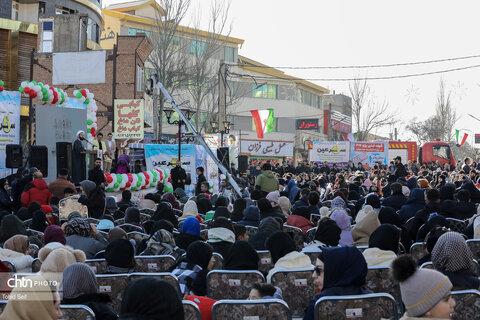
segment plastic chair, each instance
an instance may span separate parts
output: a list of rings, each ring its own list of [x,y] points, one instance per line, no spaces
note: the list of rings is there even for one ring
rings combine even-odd
[[[151,272],[155,273],[162,272],[166,272],[177,263],[174,257],[170,255],[158,255],[156,256],[136,256],[135,259],[136,264],[134,268],[135,272]]]
[[[233,315],[235,315],[234,319],[244,319],[267,320],[291,320],[292,316],[289,307],[283,300],[277,299],[264,299],[260,300],[221,300],[215,303],[212,308],[212,320],[231,320]]]
[[[228,299],[247,299],[249,295],[252,285],[259,282],[264,283],[265,279],[263,275],[260,271],[254,270],[237,271],[235,270],[212,270],[207,275],[207,296],[213,299],[218,300],[225,298]]]

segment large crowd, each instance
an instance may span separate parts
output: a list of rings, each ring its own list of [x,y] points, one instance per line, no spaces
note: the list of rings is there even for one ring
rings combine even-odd
[[[188,196],[182,188],[188,182],[180,163],[171,172],[174,193],[165,192],[162,182],[140,200],[126,189],[118,198],[106,195],[103,183],[85,180],[80,183],[80,194],[69,180],[69,170],[61,169],[58,178],[48,184],[36,168],[22,169],[16,174],[0,180],[0,271],[11,276],[15,272],[31,279],[42,279],[31,288],[17,287],[8,289],[2,276],[2,293],[10,293],[0,319],[59,319],[62,315],[60,305],[85,305],[92,309],[97,319],[184,319],[182,300],[189,300],[198,305],[203,319],[211,319],[212,305],[217,301],[208,296],[207,274],[212,270],[259,270],[259,252],[268,250],[272,267],[263,271],[266,281],[252,284],[246,300],[283,299],[286,294],[271,278],[276,271],[310,269],[315,295],[301,298],[308,302],[301,316],[307,320],[314,319],[315,304],[321,297],[369,294],[374,292],[365,285],[368,267],[390,266],[393,279],[399,284],[404,319],[430,318],[451,319],[456,305],[450,294],[452,290],[480,289],[478,261],[467,244],[466,239],[480,239],[479,185],[480,165],[466,158],[454,168],[446,164],[409,162],[405,166],[398,156],[393,163],[369,167],[353,163],[333,165],[304,162],[295,167],[291,161],[273,165],[268,161],[250,166],[246,173],[230,168],[233,177],[242,189],[241,197],[236,194],[227,180],[222,180],[218,192],[212,194],[202,167],[197,168],[197,183],[194,196]],[[92,259],[105,259],[105,274],[135,274],[137,257],[169,255],[175,260],[167,270],[178,279],[180,292],[165,280],[146,278],[130,281],[121,295],[121,309],[115,310],[111,296],[99,290],[95,271],[87,262]],[[61,199],[75,199],[87,208],[88,217],[77,211],[60,213]],[[422,257],[408,255],[413,243],[426,243]],[[27,300],[18,299],[19,292],[28,294]],[[215,257],[222,258],[219,266]]]

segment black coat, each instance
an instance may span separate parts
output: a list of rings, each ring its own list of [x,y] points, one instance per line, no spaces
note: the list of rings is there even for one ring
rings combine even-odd
[[[80,296],[76,298],[63,300],[61,304],[68,305],[85,305],[92,309],[94,313],[97,320],[114,320],[118,319],[118,316],[112,308],[107,304],[112,301],[107,294],[96,293],[98,294],[84,295]]]
[[[461,220],[465,220],[470,218],[477,213],[477,209],[474,202],[467,202],[461,201],[456,204],[453,210],[455,212],[455,216],[452,218],[455,218]]]
[[[175,242],[178,247],[184,250],[187,250],[188,246],[192,243],[198,240],[203,241],[205,240],[199,236],[187,233],[180,233],[174,237]]]
[[[178,188],[180,188],[184,189],[185,183],[181,180],[185,180],[186,182],[187,177],[185,169],[175,166],[175,167],[171,169],[170,174],[171,172],[171,182],[174,190]],[[178,180],[180,180],[180,183],[178,183]]]
[[[259,231],[250,236],[248,242],[253,246],[255,250],[266,250],[265,246],[265,242],[267,239],[273,233],[269,232]]]
[[[195,195],[197,195],[201,193],[201,184],[202,182],[206,182],[207,181],[206,178],[203,173],[197,177],[197,182],[195,191]]]
[[[106,182],[105,176],[103,170],[95,168],[92,169],[88,171],[88,180],[95,182],[97,186],[100,186],[102,182],[103,183],[107,183]]]
[[[0,211],[6,211],[10,213],[12,212],[13,208],[13,203],[10,197],[4,189],[1,189],[0,192]]]
[[[384,199],[383,201],[383,205],[391,207],[396,211],[400,210],[400,209],[407,201],[407,197],[406,197],[402,194],[395,194],[391,196]]]
[[[82,181],[86,179],[86,155],[81,153],[86,151],[83,146],[81,141],[78,139],[73,143],[72,154],[72,179],[74,184],[78,185]]]
[[[395,169],[394,174],[397,179],[402,177],[406,177],[407,176],[407,172],[404,165],[401,163],[395,165]]]

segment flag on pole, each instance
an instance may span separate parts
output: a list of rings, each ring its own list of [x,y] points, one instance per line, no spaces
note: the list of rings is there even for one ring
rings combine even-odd
[[[272,132],[274,129],[274,113],[273,109],[269,109],[265,110],[251,110],[251,112],[254,122],[257,133],[257,137],[262,139],[264,138],[264,134],[267,133]]]
[[[344,134],[344,137],[345,141],[355,141],[357,136],[357,133],[347,133],[349,134]]]
[[[467,139],[468,135],[469,134],[465,133],[460,144],[460,146],[463,146],[465,143]]]

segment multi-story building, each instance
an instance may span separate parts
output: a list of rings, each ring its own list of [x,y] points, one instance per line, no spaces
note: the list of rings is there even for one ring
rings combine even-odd
[[[78,14],[84,17],[87,31],[86,42],[86,47],[91,50],[99,49],[100,31],[103,24],[103,14],[101,10],[101,0],[0,0],[0,80],[4,81],[6,90],[17,90],[22,81],[32,80],[32,72],[33,50],[47,52],[52,52],[54,39],[49,40],[55,30],[47,30],[43,27],[44,33],[38,36],[38,21],[43,16],[52,16],[62,14]],[[22,144],[29,136],[28,132],[29,100],[22,97],[21,120]],[[38,41],[42,44],[37,50]]]

